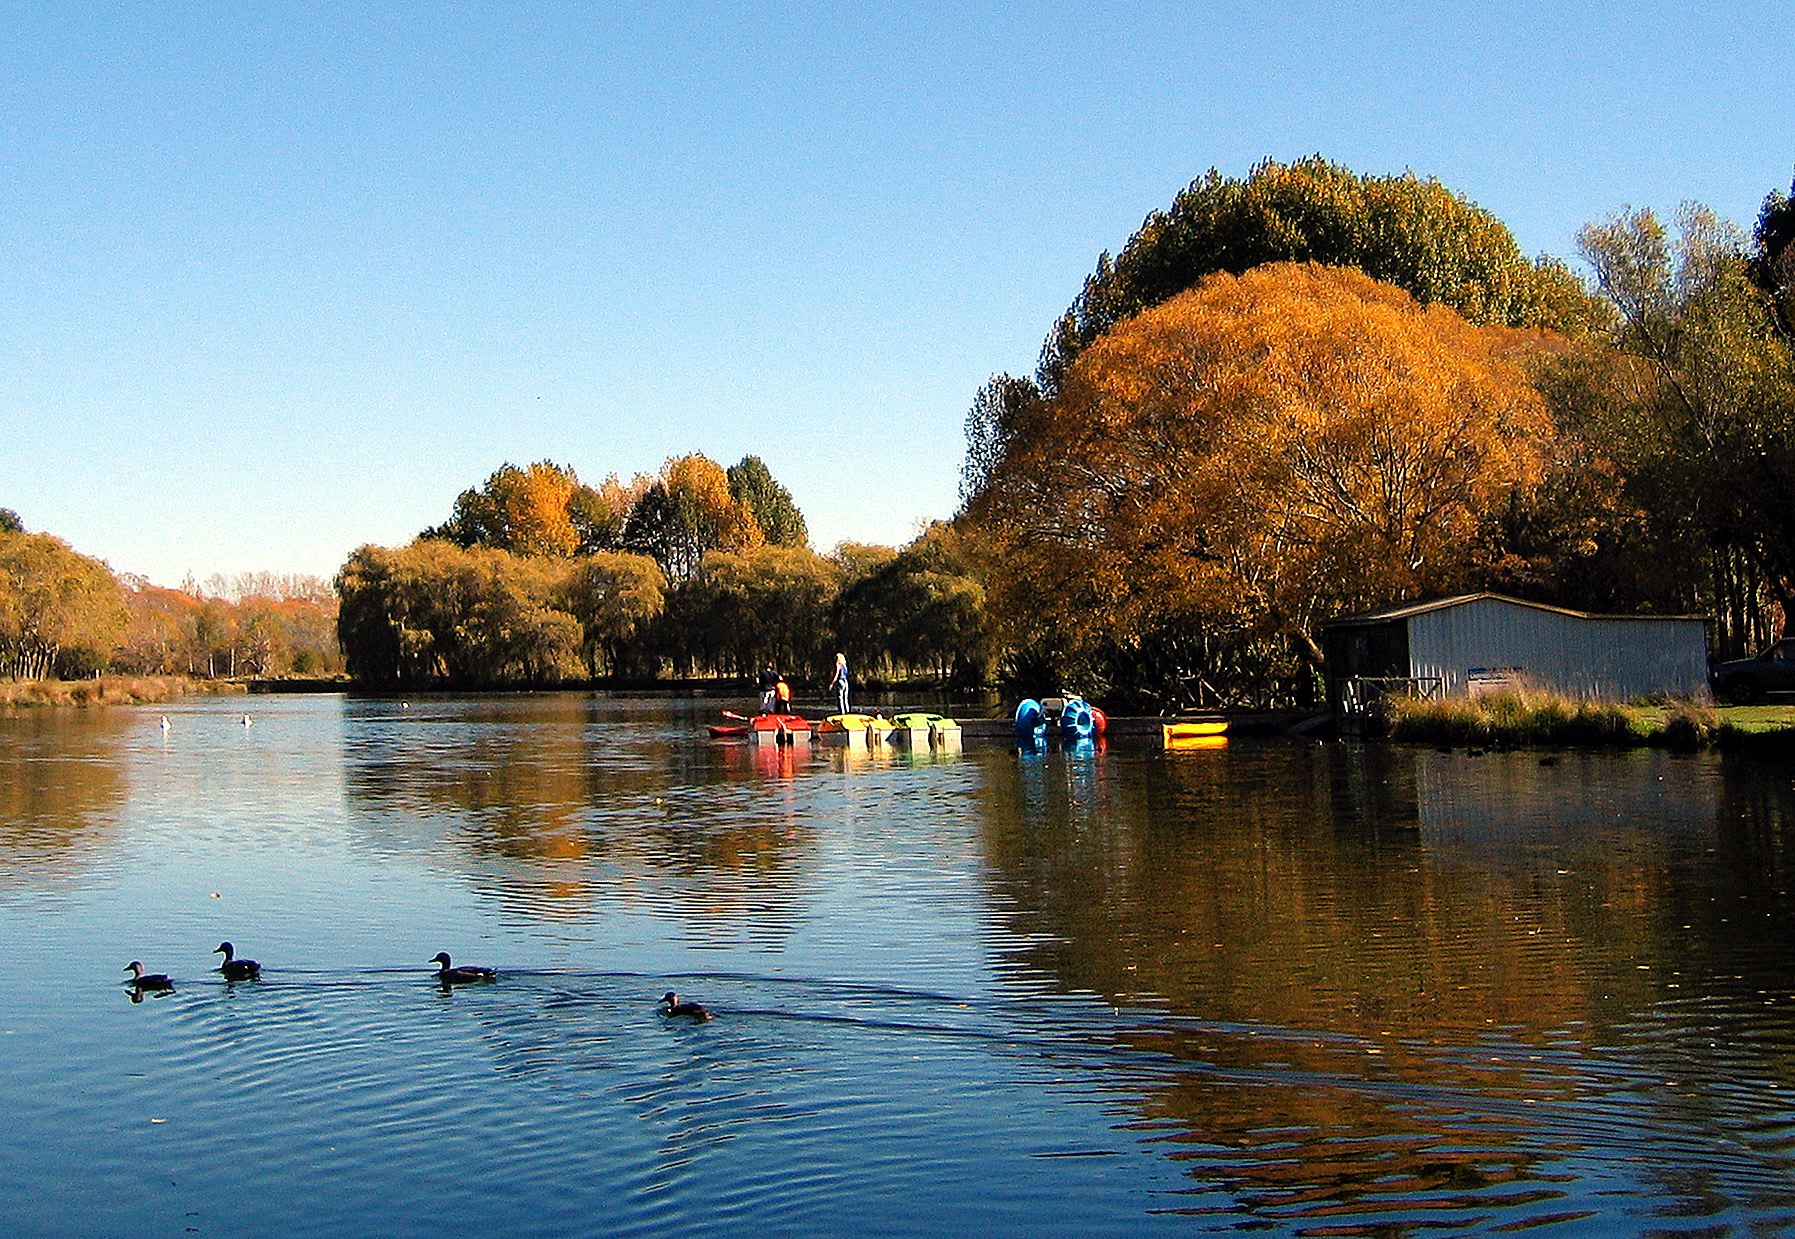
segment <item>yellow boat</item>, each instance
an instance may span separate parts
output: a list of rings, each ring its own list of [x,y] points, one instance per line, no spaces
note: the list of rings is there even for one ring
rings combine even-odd
[[[1165,745],[1170,746],[1175,743],[1207,738],[1225,737],[1228,729],[1227,720],[1190,720],[1162,724],[1162,738]]]

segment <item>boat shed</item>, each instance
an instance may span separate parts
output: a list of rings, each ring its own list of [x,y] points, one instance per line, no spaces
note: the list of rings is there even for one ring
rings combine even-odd
[[[1484,592],[1401,606],[1326,623],[1322,632],[1330,706],[1338,719],[1362,715],[1385,693],[1402,692],[1427,698],[1471,696],[1505,689],[1536,688],[1583,700],[1625,701],[1644,696],[1705,697],[1709,689],[1705,618],[1589,614]]]

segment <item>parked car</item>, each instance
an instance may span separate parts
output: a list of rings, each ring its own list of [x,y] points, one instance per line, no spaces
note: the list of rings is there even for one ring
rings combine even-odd
[[[1795,692],[1795,638],[1777,641],[1756,657],[1719,663],[1710,670],[1710,680],[1715,696],[1737,704],[1750,704],[1762,700],[1767,692]]]

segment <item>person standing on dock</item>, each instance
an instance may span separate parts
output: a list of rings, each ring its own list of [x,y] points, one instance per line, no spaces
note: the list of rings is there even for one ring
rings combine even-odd
[[[777,686],[781,679],[770,661],[759,675],[758,684],[760,696],[759,712],[763,714],[773,713]]]
[[[831,686],[835,690],[837,705],[837,713],[844,715],[849,713],[849,674],[845,654],[838,652],[836,656],[834,676]]]

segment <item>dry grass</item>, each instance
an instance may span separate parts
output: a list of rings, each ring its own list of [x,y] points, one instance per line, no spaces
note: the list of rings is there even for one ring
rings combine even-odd
[[[1634,705],[1575,701],[1535,690],[1425,703],[1408,697],[1386,701],[1389,734],[1397,739],[1474,746],[1571,745],[1629,746],[1658,744],[1681,752],[1713,748],[1787,751],[1795,748],[1795,707],[1719,708],[1709,704],[1686,700]]]
[[[41,707],[147,704],[170,701],[186,696],[236,693],[246,691],[242,685],[229,682],[201,680],[184,677],[142,676],[103,676],[96,679],[70,680],[0,680],[0,710]]]
[[[1390,735],[1400,739],[1471,745],[1634,745],[1652,742],[1662,726],[1653,726],[1641,713],[1614,703],[1578,701],[1539,691],[1519,691],[1437,701],[1396,698],[1388,703]]]

